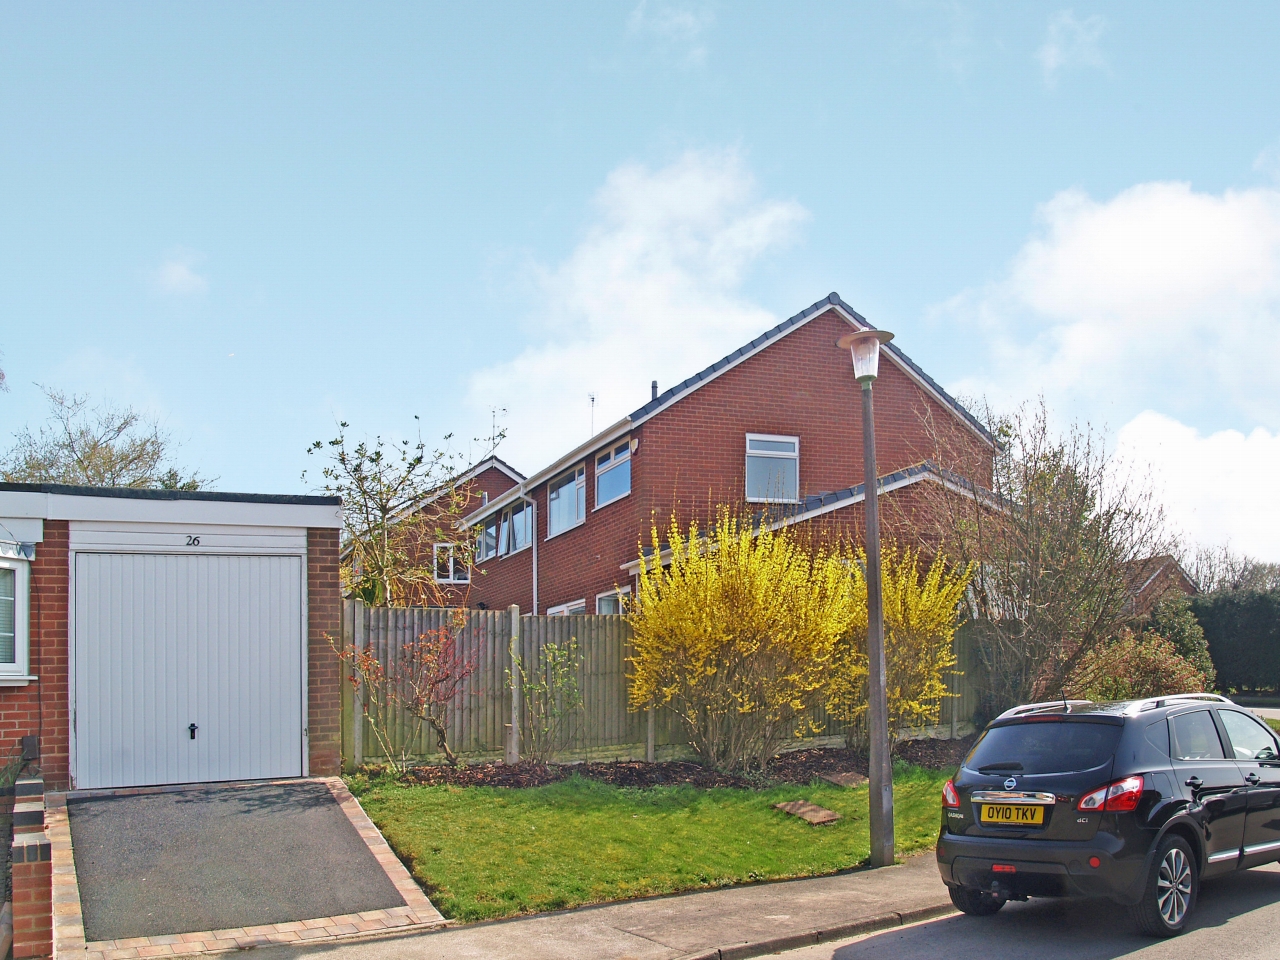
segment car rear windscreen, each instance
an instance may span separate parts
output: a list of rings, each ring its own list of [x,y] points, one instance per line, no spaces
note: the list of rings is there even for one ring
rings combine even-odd
[[[990,728],[977,742],[964,764],[968,769],[991,774],[1028,775],[1074,772],[1091,769],[1105,763],[1113,754],[1122,731],[1122,726],[1090,722],[1034,721]]]

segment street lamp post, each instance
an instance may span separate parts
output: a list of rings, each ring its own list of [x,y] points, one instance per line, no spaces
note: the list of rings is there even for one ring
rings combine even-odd
[[[851,351],[855,375],[861,385],[864,462],[866,575],[868,590],[869,801],[870,863],[874,868],[894,863],[894,834],[891,747],[889,742],[883,619],[878,502],[878,476],[876,467],[872,385],[877,377],[880,346],[893,338],[888,331],[866,330],[848,334],[840,338],[838,345]]]

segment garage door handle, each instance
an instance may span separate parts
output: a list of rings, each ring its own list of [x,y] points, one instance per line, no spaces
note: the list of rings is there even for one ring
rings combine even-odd
[[[188,728],[191,741],[196,738],[196,732],[198,728],[197,724],[191,723]]]

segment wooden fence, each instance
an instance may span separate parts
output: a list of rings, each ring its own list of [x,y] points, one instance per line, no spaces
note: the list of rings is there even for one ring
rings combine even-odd
[[[457,625],[458,652],[476,667],[455,693],[446,715],[450,747],[458,754],[477,759],[518,756],[518,742],[511,734],[513,719],[519,728],[527,727],[527,713],[517,694],[514,711],[511,678],[513,659],[522,665],[525,676],[540,675],[546,669],[546,645],[576,641],[579,655],[576,681],[584,703],[567,729],[563,757],[575,759],[669,759],[691,755],[677,719],[667,710],[632,712],[627,700],[627,659],[631,654],[631,628],[623,616],[522,616],[515,607],[500,611],[458,610],[435,608],[370,608],[360,601],[345,601],[343,609],[343,645],[348,648],[370,648],[383,664],[391,663],[408,643],[430,631]],[[969,653],[963,631],[958,637],[959,670],[952,679],[954,696],[944,701],[939,727],[911,732],[915,736],[955,737],[972,731],[969,721],[977,705],[977,693],[970,679]],[[384,755],[360,706],[367,693],[343,683],[343,757],[349,769]],[[397,711],[388,720],[394,750],[428,760],[438,756],[434,735],[427,729],[414,733],[411,720]],[[793,743],[789,747],[843,743],[837,727],[821,710],[814,718],[829,734]]]

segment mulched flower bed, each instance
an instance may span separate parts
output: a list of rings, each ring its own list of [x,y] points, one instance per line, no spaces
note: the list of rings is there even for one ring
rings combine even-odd
[[[767,774],[739,775],[717,772],[691,762],[671,761],[652,763],[633,761],[591,762],[568,764],[543,764],[525,762],[512,766],[497,762],[455,767],[431,765],[414,768],[404,777],[408,782],[425,785],[485,786],[513,788],[537,787],[561,781],[575,774],[617,786],[635,788],[684,785],[699,787],[762,788],[779,784],[806,784],[823,775],[852,772],[865,775],[868,770],[867,756],[848,749],[830,748],[797,751],[780,756],[770,764]],[[936,769],[954,769],[973,746],[974,736],[954,741],[934,740],[905,741],[895,747],[895,757],[920,766]]]

